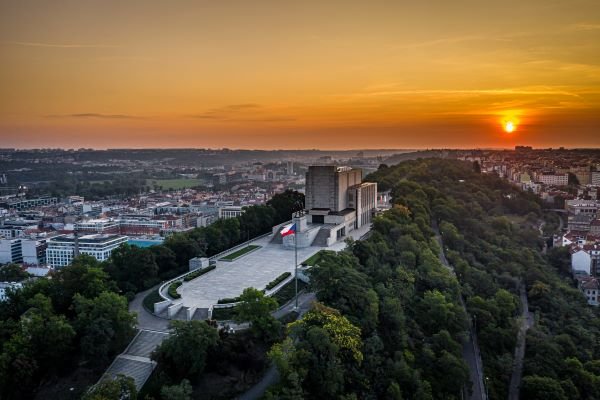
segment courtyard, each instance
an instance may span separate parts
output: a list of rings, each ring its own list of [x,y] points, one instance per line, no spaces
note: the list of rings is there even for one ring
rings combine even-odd
[[[236,297],[240,295],[245,288],[252,287],[263,290],[269,282],[285,272],[294,272],[294,250],[284,248],[281,244],[271,243],[272,236],[267,236],[251,242],[251,244],[262,247],[230,262],[217,260],[217,268],[189,282],[185,282],[177,290],[181,295],[183,306],[190,307],[207,308],[217,303],[219,299]],[[320,247],[298,248],[298,260],[299,264],[324,248]],[[356,241],[369,231],[370,226],[365,226],[349,233]],[[324,249],[339,251],[345,248],[346,244],[342,241]]]

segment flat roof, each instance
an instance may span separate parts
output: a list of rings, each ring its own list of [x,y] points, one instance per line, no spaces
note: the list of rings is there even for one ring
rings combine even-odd
[[[103,243],[122,238],[127,239],[128,237],[124,235],[108,234],[95,234],[91,235],[86,235],[79,237],[79,243]],[[63,242],[74,243],[76,238],[72,235],[64,235],[49,239],[50,242]]]
[[[336,211],[338,212],[333,211],[329,212],[329,215],[333,215],[344,216],[355,212],[356,210],[353,208],[347,208],[340,211]]]

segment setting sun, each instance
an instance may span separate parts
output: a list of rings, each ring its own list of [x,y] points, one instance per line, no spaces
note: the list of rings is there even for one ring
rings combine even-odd
[[[512,133],[515,129],[515,125],[513,121],[506,121],[504,125],[504,130],[508,133]]]

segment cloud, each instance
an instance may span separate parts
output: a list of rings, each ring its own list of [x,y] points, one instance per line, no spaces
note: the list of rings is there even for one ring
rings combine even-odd
[[[585,31],[600,30],[600,24],[588,23],[581,23],[577,24],[571,25],[571,29],[573,30],[580,31]]]
[[[90,113],[74,113],[76,114],[54,115],[48,115],[44,117],[49,118],[89,118],[110,119],[140,119],[141,117],[131,115],[119,114],[112,114]]]
[[[211,109],[203,113],[195,115],[191,115],[190,117],[204,119],[226,120],[241,113],[246,113],[247,110],[259,109],[261,106],[257,104],[253,103],[243,103],[239,104],[233,104]]]
[[[563,90],[546,87],[526,87],[524,88],[488,89],[469,89],[447,90],[443,89],[439,90],[399,90],[377,91],[370,91],[355,93],[348,96],[352,98],[379,97],[394,96],[419,95],[427,96],[429,95],[442,96],[478,96],[482,95],[495,96],[509,96],[548,95],[556,95],[574,97],[581,97],[578,94]]]
[[[457,37],[442,38],[426,41],[410,43],[389,46],[392,48],[395,49],[409,49],[427,47],[453,43],[460,43],[464,42],[473,41],[489,40],[489,38],[482,36],[461,36]]]
[[[189,117],[194,118],[226,122],[279,122],[294,121],[297,119],[291,116],[279,115],[273,115],[265,110],[263,106],[253,103],[243,103],[241,104],[233,104],[209,110],[203,113],[189,116]]]
[[[11,41],[7,43],[20,46],[33,47],[58,48],[66,48],[64,49],[71,48],[115,48],[120,46],[101,44],[76,44],[54,43],[31,42]]]
[[[257,104],[251,103],[247,103],[243,104],[235,104],[226,106],[221,109],[230,110],[239,110],[255,108],[260,108],[261,106]]]

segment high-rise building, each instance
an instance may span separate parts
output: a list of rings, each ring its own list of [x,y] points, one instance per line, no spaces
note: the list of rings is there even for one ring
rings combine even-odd
[[[322,241],[316,245],[330,244],[345,237],[349,232],[362,226],[370,223],[377,208],[377,183],[362,182],[362,170],[349,167],[325,166],[310,166],[306,175],[306,184],[305,207],[307,214],[307,228],[314,225],[322,225],[320,236],[315,238],[316,242]]]

